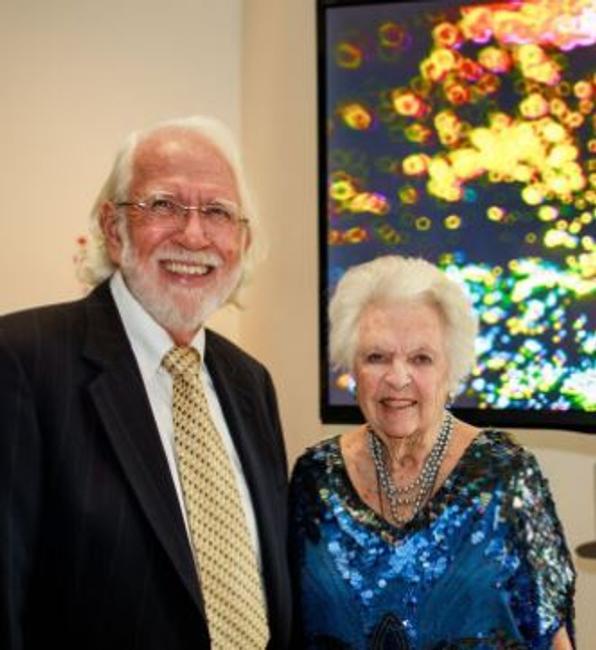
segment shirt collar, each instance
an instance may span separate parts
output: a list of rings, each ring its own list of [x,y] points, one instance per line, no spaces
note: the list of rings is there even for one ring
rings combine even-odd
[[[163,357],[174,345],[172,339],[166,330],[156,322],[129,290],[120,271],[118,269],[113,275],[110,281],[111,292],[124,325],[125,330],[132,347],[142,375],[145,380],[149,379],[160,371]],[[205,330],[201,327],[189,345],[195,348],[204,359],[205,341]]]

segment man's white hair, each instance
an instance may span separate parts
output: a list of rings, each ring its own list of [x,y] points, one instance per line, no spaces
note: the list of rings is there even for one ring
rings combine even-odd
[[[441,316],[445,325],[446,347],[449,370],[449,392],[455,391],[459,383],[470,373],[475,361],[474,343],[478,328],[477,318],[463,289],[436,266],[420,258],[411,258],[396,255],[380,257],[370,262],[351,267],[339,281],[329,306],[330,332],[330,358],[335,367],[352,372],[358,343],[359,322],[365,308],[369,305],[390,305],[417,302],[433,306]]]
[[[254,204],[241,161],[240,153],[230,130],[220,121],[214,118],[198,115],[161,122],[144,130],[133,132],[126,139],[117,153],[110,173],[95,202],[90,216],[89,237],[83,259],[78,269],[79,279],[85,284],[94,286],[110,276],[116,268],[108,255],[100,222],[101,206],[107,201],[123,201],[128,199],[128,191],[132,179],[134,158],[138,145],[158,132],[171,130],[198,134],[215,146],[229,165],[235,178],[243,215],[248,221],[250,240],[242,261],[243,267],[238,289],[242,288],[249,278],[255,264],[263,255],[264,247]],[[235,300],[237,291],[234,291],[230,299]]]

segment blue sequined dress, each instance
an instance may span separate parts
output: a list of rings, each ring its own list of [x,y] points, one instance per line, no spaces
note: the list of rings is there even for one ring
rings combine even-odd
[[[303,649],[419,649],[550,648],[554,634],[564,624],[573,637],[573,611],[574,571],[549,489],[533,455],[513,442],[506,433],[485,429],[473,441],[439,490],[411,522],[397,529],[360,500],[346,472],[338,437],[318,443],[299,459],[293,473],[291,539]]]

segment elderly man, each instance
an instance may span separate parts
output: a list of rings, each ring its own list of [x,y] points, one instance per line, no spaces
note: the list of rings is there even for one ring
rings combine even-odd
[[[235,294],[252,260],[255,222],[236,150],[225,128],[203,117],[166,123],[128,138],[95,205],[92,243],[88,256],[97,286],[84,300],[7,315],[0,319],[0,647],[9,650],[34,648],[142,650],[285,648],[289,645],[290,593],[285,548],[287,467],[274,389],[266,369],[226,339],[202,327],[208,317]]]

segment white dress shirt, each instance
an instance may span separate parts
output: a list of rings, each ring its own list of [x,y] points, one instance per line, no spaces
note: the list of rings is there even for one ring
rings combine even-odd
[[[147,393],[176,490],[189,537],[190,537],[182,490],[179,477],[174,446],[174,433],[172,411],[173,381],[170,375],[161,365],[163,357],[174,345],[170,336],[145,310],[130,292],[118,270],[111,279],[110,288],[136,359]],[[200,375],[212,419],[230,459],[234,475],[236,479],[250,534],[260,567],[261,557],[254,511],[244,473],[209,373],[205,363],[201,363]],[[190,345],[198,351],[204,360],[205,340],[205,332],[202,327],[194,338]]]

